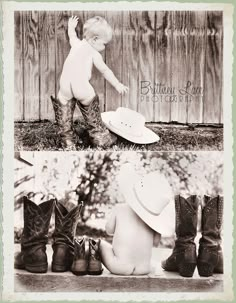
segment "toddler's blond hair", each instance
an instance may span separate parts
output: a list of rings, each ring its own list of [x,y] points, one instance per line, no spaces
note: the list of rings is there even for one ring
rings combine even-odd
[[[112,36],[112,29],[105,19],[99,16],[96,16],[89,19],[84,23],[83,30],[83,36],[85,39],[89,39],[94,37],[96,36],[100,37],[104,37],[108,40],[111,40]]]

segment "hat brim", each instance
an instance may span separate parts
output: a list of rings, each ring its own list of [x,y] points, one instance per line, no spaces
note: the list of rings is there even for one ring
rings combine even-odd
[[[112,124],[112,121],[114,121],[116,117],[116,112],[114,111],[108,111],[110,112],[105,112],[101,113],[101,116],[104,123],[109,130],[115,133],[129,141],[130,141],[137,144],[149,144],[157,142],[160,140],[160,137],[151,130],[147,128],[144,126],[142,134],[142,136],[138,137],[137,136],[133,136],[130,134],[128,134],[119,129],[115,128]]]
[[[139,217],[150,227],[155,231],[159,233],[165,237],[169,237],[173,235],[175,231],[175,212],[174,199],[169,202],[159,215],[154,215],[150,213],[142,206],[138,200],[134,190],[134,186],[136,182],[140,179],[139,175],[134,171],[130,171],[119,178],[120,180],[118,181],[120,189],[125,199],[128,204]],[[132,179],[132,184],[131,182]]]

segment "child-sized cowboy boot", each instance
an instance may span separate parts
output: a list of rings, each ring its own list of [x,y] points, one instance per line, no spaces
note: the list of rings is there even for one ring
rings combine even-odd
[[[89,245],[88,264],[88,269],[87,271],[89,275],[99,275],[103,272],[101,260],[100,245],[101,240],[100,239],[96,240],[90,238],[89,241]]]
[[[162,268],[168,271],[172,271],[179,272],[180,275],[186,277],[192,277],[197,264],[196,247],[194,241],[197,231],[197,223],[198,207],[199,203],[196,195],[192,195],[186,199],[178,195],[175,198],[176,222],[176,234],[177,238],[175,242],[175,246],[171,255],[168,259],[162,262]]]
[[[197,264],[199,275],[207,277],[213,275],[213,273],[223,273],[223,254],[221,244],[221,232],[223,217],[223,197],[219,196],[212,198],[208,196],[204,196],[204,206],[202,210],[202,236],[199,242],[199,251],[198,255]]]
[[[88,260],[88,255],[86,249],[86,239],[85,237],[81,237],[83,238],[74,239],[74,259],[71,268],[72,273],[76,275],[85,275],[87,274]]]
[[[102,120],[100,110],[99,103],[99,99],[97,94],[88,106],[82,105],[78,100],[77,102],[86,123],[89,136],[91,142],[93,146],[98,147],[109,147],[115,143],[117,139],[117,137],[108,130],[104,124]]]
[[[24,226],[21,241],[21,252],[16,255],[14,264],[15,268],[20,269],[24,269],[30,272],[37,273],[43,273],[47,272],[48,266],[46,251],[46,245],[48,241],[48,233],[50,221],[54,205],[55,200],[54,199],[44,202],[39,205],[37,205],[26,197],[23,197],[24,217]]]
[[[55,115],[55,119],[58,126],[58,134],[60,135],[61,139],[62,147],[65,148],[75,148],[75,137],[73,125],[73,116],[75,108],[76,102],[74,99],[70,100],[65,104],[63,104],[58,100],[51,96],[51,100],[52,102]]]
[[[53,234],[53,243],[52,247],[53,249],[52,264],[51,268],[53,272],[64,272],[70,270],[74,255],[74,238],[76,231],[76,229],[80,215],[82,204],[76,206],[69,212],[61,203],[57,202],[55,205],[55,230]]]

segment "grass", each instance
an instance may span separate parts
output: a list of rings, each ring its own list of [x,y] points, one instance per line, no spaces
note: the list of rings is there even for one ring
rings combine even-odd
[[[193,126],[173,124],[167,124],[151,123],[146,126],[159,135],[160,141],[156,143],[145,145],[134,144],[118,136],[117,144],[107,149],[113,151],[170,151],[201,150],[223,150],[223,127],[203,126]],[[57,128],[56,124],[49,121],[45,121],[41,122],[15,122],[15,150],[18,151],[22,150],[29,151],[43,151],[68,150],[61,147],[60,139],[57,133]],[[84,133],[84,125],[75,120],[75,126],[76,130],[80,135],[80,140],[75,148],[79,151],[84,150],[90,151],[95,149],[89,143]],[[106,150],[103,148],[96,148],[96,150]]]

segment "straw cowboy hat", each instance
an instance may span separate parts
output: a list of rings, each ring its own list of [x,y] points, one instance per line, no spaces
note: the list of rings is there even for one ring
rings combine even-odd
[[[145,127],[145,120],[144,116],[137,112],[127,108],[123,107],[119,107],[116,111],[111,111],[102,113],[101,115],[104,123],[108,129],[122,137],[134,143],[141,144],[147,144],[156,142],[160,140],[159,136],[149,129]]]
[[[117,177],[119,187],[127,203],[140,218],[155,231],[167,237],[173,235],[175,230],[175,213],[174,198],[172,190],[165,176],[156,171],[147,174],[143,176],[138,175],[131,164],[127,163],[122,166],[120,172]]]

